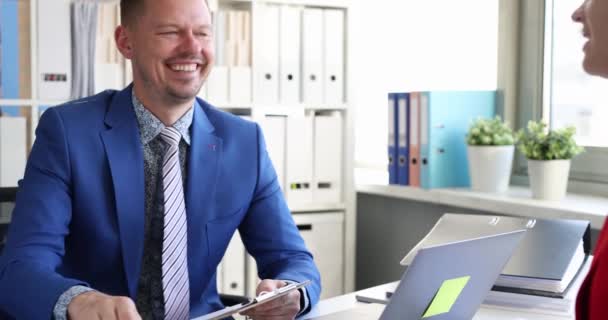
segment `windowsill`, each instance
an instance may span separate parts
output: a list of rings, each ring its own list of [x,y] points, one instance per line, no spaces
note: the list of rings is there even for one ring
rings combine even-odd
[[[608,198],[595,196],[573,194],[569,193],[562,201],[547,201],[532,199],[530,189],[525,187],[511,186],[505,194],[498,194],[474,192],[469,189],[460,188],[448,189],[435,189],[427,190],[415,187],[388,185],[357,185],[357,192],[397,198],[465,208],[511,215],[538,218],[561,218],[589,220],[593,229],[601,229],[608,214]]]

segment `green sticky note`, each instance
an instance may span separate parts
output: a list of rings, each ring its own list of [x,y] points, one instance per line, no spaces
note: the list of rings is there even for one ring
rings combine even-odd
[[[442,284],[429,306],[422,317],[422,318],[426,318],[434,316],[441,314],[448,313],[453,305],[468,282],[470,278],[470,276],[461,277],[447,280],[445,280]]]

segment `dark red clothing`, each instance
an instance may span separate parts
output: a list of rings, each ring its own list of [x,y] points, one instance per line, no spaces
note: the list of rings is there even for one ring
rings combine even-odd
[[[600,234],[589,273],[583,283],[578,294],[576,306],[576,320],[593,320],[608,319],[608,222],[605,222],[604,226]]]

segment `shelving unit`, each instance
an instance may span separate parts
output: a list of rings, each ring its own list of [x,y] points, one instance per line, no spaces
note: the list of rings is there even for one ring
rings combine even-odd
[[[340,201],[332,203],[322,202],[292,203],[288,190],[286,191],[288,204],[298,225],[304,223],[306,231],[305,241],[317,258],[324,261],[318,261],[325,287],[323,298],[354,290],[355,238],[355,195],[353,174],[353,109],[349,102],[347,57],[348,13],[349,3],[345,1],[302,1],[280,0],[271,1],[261,0],[222,0],[216,6],[222,10],[247,10],[251,13],[252,69],[251,91],[254,100],[249,104],[237,103],[217,104],[220,108],[251,117],[255,121],[260,122],[264,131],[264,118],[268,116],[300,117],[327,114],[339,115],[342,120],[340,135],[342,139],[340,179],[341,185]],[[343,98],[338,102],[305,102],[304,92],[299,91],[299,101],[281,102],[281,94],[276,102],[256,102],[256,89],[261,85],[255,81],[264,81],[265,77],[257,76],[264,67],[257,64],[260,60],[256,58],[256,50],[260,50],[260,42],[268,40],[256,38],[257,34],[256,26],[261,29],[268,26],[259,26],[256,17],[268,18],[268,14],[263,11],[269,6],[277,6],[279,13],[285,7],[299,11],[300,20],[304,9],[326,10],[339,10],[343,15],[343,42],[341,62],[343,69]],[[238,274],[228,275],[220,269],[218,273],[221,291],[234,294],[242,294],[244,288],[247,295],[254,295],[257,281],[255,261],[250,256],[246,260],[245,288],[238,282],[244,279]],[[323,221],[332,216],[332,228],[341,242],[335,244],[335,239],[323,239],[324,235],[317,233],[315,229],[329,231]],[[235,244],[241,240],[236,234],[228,250],[243,252],[243,248]],[[341,252],[321,253],[318,248],[330,246],[332,251],[337,247],[341,248]],[[228,255],[224,259],[234,259],[230,261],[224,261],[224,265],[234,264],[239,255]],[[274,154],[270,144],[274,141],[266,134],[272,160]],[[301,64],[296,72],[304,79],[304,68]],[[280,65],[276,77],[286,76],[281,74]],[[327,265],[338,266],[339,272],[332,268]],[[333,256],[336,261],[326,261]],[[319,244],[327,240],[326,246]],[[299,54],[304,54],[302,48]]]

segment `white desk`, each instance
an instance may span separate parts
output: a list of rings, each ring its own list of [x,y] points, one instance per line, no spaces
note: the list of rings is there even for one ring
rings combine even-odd
[[[544,310],[523,308],[505,308],[497,306],[482,305],[474,317],[475,320],[572,320],[575,318],[574,313],[574,305],[578,290],[590,268],[592,257],[590,256],[585,263],[573,283],[566,296],[572,303],[571,313],[567,314],[557,312],[545,312]],[[393,291],[396,286],[397,282],[392,282],[356,292],[343,295],[321,301],[305,316],[301,319],[310,319],[350,309],[363,304],[362,302],[358,302],[355,297],[356,294],[363,294],[369,296],[371,292],[376,292],[372,296],[382,295],[388,291]]]
[[[532,320],[570,320],[574,319],[574,315],[566,316],[547,315],[538,313],[500,309],[497,307],[492,307],[482,306],[474,317],[475,320]],[[303,317],[303,319],[313,319],[317,317],[326,315],[350,309],[363,303],[357,301],[355,297],[356,292],[321,301],[312,309],[310,313]],[[390,284],[385,284],[372,288],[375,290],[380,290],[385,291],[392,286]]]

